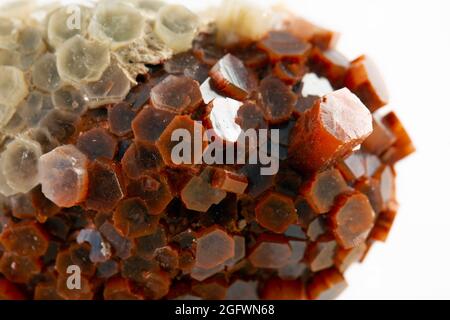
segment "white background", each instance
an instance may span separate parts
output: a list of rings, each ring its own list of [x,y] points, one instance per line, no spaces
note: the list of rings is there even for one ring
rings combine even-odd
[[[351,59],[365,52],[374,59],[384,75],[391,94],[391,106],[395,109],[414,139],[418,152],[397,166],[398,176],[398,196],[401,208],[387,243],[375,245],[364,263],[351,268],[347,275],[349,286],[340,299],[450,299],[450,212],[449,208],[450,190],[450,102],[450,0],[285,0],[284,2],[292,11],[324,26],[339,31],[342,35],[338,48]],[[207,1],[178,1],[196,8],[209,2],[217,4],[217,0]]]

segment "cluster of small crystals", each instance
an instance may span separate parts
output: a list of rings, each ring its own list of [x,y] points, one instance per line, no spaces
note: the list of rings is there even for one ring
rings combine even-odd
[[[160,1],[142,0],[138,1],[102,1],[94,7],[76,6],[60,7],[50,12],[43,22],[0,16],[0,142],[2,146],[0,162],[0,192],[6,196],[28,192],[37,185],[37,158],[61,144],[87,110],[122,101],[128,93],[137,75],[148,72],[147,64],[159,64],[177,52],[189,49],[200,24],[197,16],[181,5],[168,5]],[[18,159],[25,149],[28,161],[21,163]],[[17,172],[23,172],[23,177],[17,177]],[[62,125],[66,130],[59,130]]]
[[[50,16],[48,36],[41,38],[42,46],[56,46],[55,52],[43,50],[30,69],[10,66],[2,67],[1,102],[9,107],[0,110],[17,110],[12,119],[22,116],[21,110],[40,109],[22,125],[30,129],[24,134],[10,134],[2,149],[0,191],[4,196],[0,213],[0,299],[332,299],[347,286],[343,274],[352,263],[363,259],[374,242],[385,241],[396,215],[395,180],[394,164],[415,151],[412,142],[395,113],[385,111],[387,95],[375,67],[366,56],[350,62],[334,49],[335,34],[300,19],[290,20],[279,30],[269,32],[262,39],[225,47],[217,45],[215,33],[203,33],[194,38],[190,51],[164,29],[161,38],[176,51],[182,51],[163,63],[150,65],[148,72],[137,77],[137,83],[124,97],[125,86],[121,68],[112,63],[112,51],[142,34],[146,24],[132,7],[106,7],[93,12],[86,9],[86,26],[82,33],[74,36],[62,32],[59,11]],[[212,129],[226,146],[234,143],[242,130],[251,129],[279,129],[280,170],[273,176],[262,176],[259,164],[234,165],[176,164],[171,160],[172,134],[179,127],[194,133],[194,121],[201,121],[203,129]],[[67,289],[68,267],[78,265],[82,272],[81,289]],[[123,21],[133,21],[128,28],[108,28],[108,23],[120,21],[108,15],[124,13]],[[84,67],[71,70],[71,53],[84,56]],[[103,98],[94,100],[95,108],[84,108],[93,101],[82,96],[88,92]],[[109,100],[114,86],[121,86],[121,98]],[[179,32],[187,30],[175,21],[171,21]],[[96,29],[96,21],[100,23],[106,30]],[[10,123],[1,130],[12,130]]]

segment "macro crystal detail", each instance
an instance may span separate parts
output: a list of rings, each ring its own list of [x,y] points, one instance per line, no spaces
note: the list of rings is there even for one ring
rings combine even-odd
[[[34,21],[35,17],[0,17],[0,299],[72,300],[227,299],[334,299],[347,287],[344,275],[350,266],[364,259],[375,242],[385,242],[398,214],[396,163],[416,151],[412,140],[397,114],[387,110],[388,94],[379,72],[367,55],[351,61],[336,49],[337,34],[283,11],[274,14],[243,1],[226,0],[213,19],[204,11],[201,17],[186,7],[153,0],[104,1],[77,7],[78,21],[72,20],[71,6],[52,7],[44,19]],[[67,285],[72,267],[79,266],[81,289],[70,290]]]

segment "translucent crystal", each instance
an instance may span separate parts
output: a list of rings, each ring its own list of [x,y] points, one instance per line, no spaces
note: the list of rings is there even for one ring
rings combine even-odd
[[[15,108],[11,106],[7,106],[2,104],[0,104],[0,128],[7,124],[11,119],[13,116],[16,110]]]
[[[111,255],[111,249],[109,243],[105,242],[99,232],[95,230],[91,229],[84,229],[80,231],[77,237],[77,242],[80,243],[87,242],[91,245],[91,250],[89,256],[90,260],[94,263],[103,262],[107,261]]]
[[[49,95],[42,94],[38,91],[33,91],[28,95],[27,99],[22,102],[17,108],[17,112],[20,116],[28,128],[32,128],[38,125],[38,124],[46,115],[49,112],[53,109],[53,104]]]
[[[16,66],[16,67],[20,65],[20,61],[19,57],[16,52],[13,51],[8,49],[2,48],[0,48],[0,65],[12,66]]]
[[[45,50],[45,45],[43,41],[42,33],[37,27],[27,26],[20,30],[18,34],[17,41],[18,51],[23,54],[28,54],[38,52]]]
[[[24,73],[15,67],[7,66],[0,66],[0,105],[10,106],[15,107],[27,96],[28,92],[28,87],[25,78]]]
[[[55,108],[60,110],[77,114],[83,114],[87,109],[88,97],[81,91],[71,86],[64,86],[57,90],[52,93],[52,100]]]
[[[1,47],[8,48],[12,48],[16,45],[17,37],[17,31],[19,26],[18,22],[9,18],[3,16],[1,17],[0,18],[0,43]],[[3,12],[3,7],[2,10]]]
[[[42,191],[46,197],[61,207],[70,207],[79,203],[86,197],[88,180],[87,165],[88,161],[87,157],[72,145],[65,145],[55,149],[49,153],[42,156],[39,160],[39,180],[42,185]]]
[[[2,155],[2,165],[1,169],[6,179],[7,184],[15,191],[24,193],[28,192],[38,184],[38,160],[42,153],[41,148],[37,142],[23,138],[16,138],[15,140],[8,144]]]
[[[159,37],[172,49],[176,52],[184,51],[190,48],[196,32],[199,22],[197,15],[196,15],[185,7],[181,5],[167,5],[159,10],[155,24],[155,31],[158,37]]]
[[[123,100],[126,96],[130,89],[130,82],[126,74],[116,65],[110,65],[105,71],[100,79],[100,80],[87,84],[83,88],[88,100],[89,107],[94,108],[103,105],[117,103]]]
[[[255,5],[248,1],[234,0],[223,1],[220,9],[217,13],[218,38],[221,43],[226,44],[232,43],[241,38],[245,40],[259,40],[272,26],[272,19],[268,12],[260,6]]]
[[[76,85],[99,80],[110,63],[110,54],[108,46],[106,44],[91,40],[87,40],[77,35],[63,43],[58,49],[56,53],[57,61],[57,69],[62,79]]]
[[[32,80],[34,85],[39,89],[44,91],[51,92],[55,90],[60,86],[61,82],[60,76],[59,76],[56,63],[56,55],[48,53],[38,59],[34,65],[32,69]]]
[[[133,2],[136,7],[142,10],[145,14],[145,15],[151,19],[155,19],[158,12],[162,7],[166,5],[167,4],[163,1],[155,0],[134,0]]]
[[[96,40],[108,42],[114,47],[119,47],[141,37],[143,35],[145,26],[145,21],[144,17],[139,10],[125,3],[107,1],[100,4],[95,11],[94,15],[89,25],[89,34]]]
[[[55,48],[59,47],[62,43],[76,35],[86,36],[86,34],[91,14],[88,8],[81,6],[69,6],[65,7],[62,7],[54,11],[48,18],[47,33],[48,40],[51,46]]]

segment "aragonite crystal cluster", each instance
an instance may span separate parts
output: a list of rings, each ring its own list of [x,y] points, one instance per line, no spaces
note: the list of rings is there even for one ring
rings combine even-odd
[[[159,1],[144,0],[138,1],[103,1],[92,7],[58,7],[50,10],[42,21],[9,17],[0,17],[0,288],[0,299],[334,299],[347,286],[343,274],[352,263],[362,260],[374,242],[385,241],[397,213],[394,164],[414,152],[414,146],[397,116],[387,108],[388,95],[375,66],[366,55],[350,61],[335,49],[336,34],[301,19],[279,14],[265,17],[263,11],[237,1],[226,1],[217,19],[205,25],[203,18],[180,5],[168,5]],[[244,150],[246,157],[267,148],[278,164],[276,172],[263,175],[263,163],[204,162],[177,162],[172,153],[178,142],[172,138],[179,128],[189,133],[213,132],[222,150],[234,149],[243,133],[251,129],[269,134]],[[209,145],[202,140],[185,154],[201,160]],[[74,277],[79,276],[79,287],[69,286]]]

